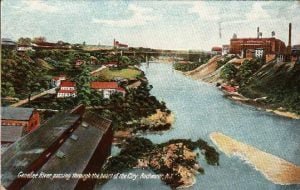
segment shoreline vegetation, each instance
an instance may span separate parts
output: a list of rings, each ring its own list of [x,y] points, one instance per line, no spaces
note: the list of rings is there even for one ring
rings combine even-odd
[[[161,174],[161,180],[163,181],[172,188],[183,188],[191,186],[195,183],[195,176],[199,173],[204,174],[204,170],[197,161],[197,159],[200,155],[204,156],[208,164],[215,166],[219,165],[219,156],[218,152],[204,141],[200,139],[196,141],[192,141],[189,139],[178,139],[170,140],[167,142],[159,144],[153,144],[149,139],[135,137],[133,138],[129,138],[119,146],[122,148],[118,155],[111,157],[104,167],[104,172],[120,173],[133,168],[141,168],[145,169],[149,168],[157,174]],[[102,184],[106,182],[106,179],[99,182]],[[200,154],[196,150],[200,149]]]
[[[218,148],[228,156],[237,156],[253,167],[260,172],[269,180],[276,184],[287,185],[296,184],[300,184],[300,166],[298,166],[281,158],[266,152],[260,150],[252,146],[245,144],[234,139],[219,132],[215,132],[210,134],[211,139]]]
[[[247,104],[277,115],[294,119],[300,119],[300,98],[300,84],[300,65],[289,63],[277,63],[275,59],[266,63],[262,60],[256,59],[241,59],[235,56],[214,56],[208,61],[195,69],[185,72],[183,74],[193,79],[215,84],[224,92],[224,96],[236,102]],[[291,81],[287,84],[285,81]]]
[[[288,111],[281,107],[276,109],[275,109],[271,106],[261,102],[261,100],[263,100],[266,98],[257,98],[253,99],[244,97],[244,96],[236,92],[232,93],[230,93],[224,90],[221,91],[224,93],[224,96],[232,100],[233,101],[244,104],[253,106],[257,108],[274,114],[280,116],[293,119],[300,119],[300,114]]]

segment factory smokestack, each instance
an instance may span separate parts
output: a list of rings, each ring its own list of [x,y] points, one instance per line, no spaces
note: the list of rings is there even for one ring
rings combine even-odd
[[[257,27],[257,37],[258,39],[260,35],[259,28],[260,27]]]
[[[291,37],[292,29],[292,25],[293,24],[289,23],[289,35],[288,46],[291,47]]]
[[[291,61],[291,37],[292,29],[292,25],[293,24],[289,23],[289,34],[288,45],[286,51],[287,51],[286,54],[286,60],[287,62]]]

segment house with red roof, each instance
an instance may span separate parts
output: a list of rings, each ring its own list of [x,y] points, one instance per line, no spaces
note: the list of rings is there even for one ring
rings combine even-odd
[[[76,97],[76,83],[74,82],[63,80],[65,81],[61,81],[60,86],[60,88],[57,94],[57,98],[74,97]]]
[[[221,55],[222,53],[222,47],[212,47],[211,52],[211,54],[216,55]]]
[[[111,95],[115,93],[121,93],[124,97],[126,92],[122,87],[119,86],[117,82],[91,82],[91,88],[95,90],[99,91],[103,93],[103,97],[106,98],[110,98]]]

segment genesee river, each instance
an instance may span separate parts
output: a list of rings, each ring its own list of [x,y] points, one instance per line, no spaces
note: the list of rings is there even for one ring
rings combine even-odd
[[[143,136],[150,139],[155,143],[159,143],[167,141],[171,139],[183,138],[195,140],[201,138],[205,140],[216,148],[220,154],[220,166],[208,166],[201,155],[199,161],[205,171],[205,175],[196,175],[197,180],[196,184],[188,189],[218,190],[223,189],[227,190],[238,189],[244,190],[265,189],[300,189],[300,185],[276,185],[269,181],[258,171],[237,157],[228,157],[216,147],[210,139],[209,134],[213,132],[218,131],[235,139],[282,158],[295,164],[300,166],[300,120],[295,120],[282,117],[258,110],[253,107],[236,103],[223,97],[223,93],[211,85],[203,82],[193,80],[173,70],[171,64],[155,63],[150,63],[149,66],[143,64],[141,68],[145,73],[150,83],[153,87],[151,93],[159,99],[165,102],[167,106],[175,115],[176,119],[172,129],[161,134],[148,134]],[[155,179],[149,180],[119,180],[111,180],[101,187],[96,188],[108,190],[113,189],[123,189],[127,190],[142,189],[171,189],[159,180]],[[152,172],[139,169],[133,169],[127,173],[150,173]]]

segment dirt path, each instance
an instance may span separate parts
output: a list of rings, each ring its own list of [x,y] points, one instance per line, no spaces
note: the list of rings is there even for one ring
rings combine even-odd
[[[36,99],[47,94],[51,94],[55,93],[55,88],[54,88],[47,90],[40,93],[31,97],[30,101],[31,99],[31,101]],[[22,105],[28,103],[28,98],[21,100],[16,103],[15,103],[9,106],[13,107],[17,107]]]

